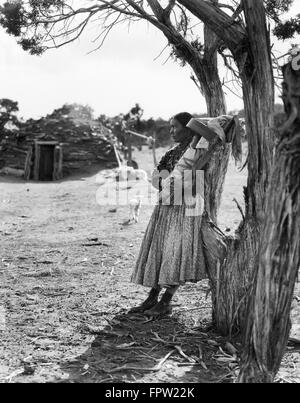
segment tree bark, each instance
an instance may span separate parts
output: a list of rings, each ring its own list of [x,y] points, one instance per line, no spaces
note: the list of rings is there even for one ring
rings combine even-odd
[[[244,190],[245,198],[245,218],[236,232],[236,236],[226,239],[228,247],[228,253],[220,268],[216,270],[213,264],[209,265],[212,269],[210,274],[212,286],[214,319],[218,331],[227,335],[245,328],[246,312],[248,304],[254,272],[257,263],[259,239],[265,212],[265,197],[270,175],[273,154],[274,138],[272,129],[274,102],[274,82],[270,51],[269,34],[266,23],[266,16],[263,0],[249,0],[242,0],[246,31],[238,24],[233,22],[228,15],[202,0],[179,0],[179,2],[202,20],[220,37],[233,53],[242,80],[247,130],[249,142],[248,167],[248,177],[247,186]]]
[[[249,171],[247,185],[244,191],[245,197],[245,220],[240,224],[235,237],[227,237],[227,255],[219,269],[217,261],[209,262],[210,276],[212,286],[213,316],[216,328],[221,334],[230,335],[245,329],[247,307],[252,288],[253,276],[257,261],[258,248],[262,222],[265,210],[265,195],[269,180],[274,140],[272,129],[272,123],[274,103],[274,91],[273,74],[270,56],[270,47],[266,23],[264,6],[262,0],[258,0],[253,8],[252,0],[244,0],[243,4],[248,37],[247,54],[241,53],[236,53],[236,59],[243,85],[243,94],[245,107],[246,123],[249,141],[248,169]]]
[[[221,81],[219,76],[218,67],[218,55],[215,46],[217,38],[216,34],[206,25],[204,25],[204,53],[202,61],[202,69],[199,73],[198,76],[206,101],[208,115],[214,117],[226,114],[227,109],[226,102]],[[223,191],[225,179],[228,168],[230,152],[230,146],[227,144],[220,144],[214,153],[206,171],[206,182],[208,185],[206,189],[205,200],[205,209],[209,214],[212,221],[217,225],[217,217]],[[210,0],[213,5],[218,4],[218,0]]]
[[[249,198],[248,215],[261,220],[264,212],[265,195],[269,180],[273,157],[274,139],[273,125],[274,103],[274,84],[273,71],[271,57],[270,34],[267,28],[266,23],[265,10],[263,0],[255,1],[255,6],[253,0],[243,0],[243,4],[248,36],[249,48],[248,57],[245,63],[238,59],[238,64],[240,71],[243,88],[244,100],[249,148],[248,167],[249,172],[248,177],[248,196]]]
[[[265,198],[270,176],[270,172],[273,158],[274,137],[273,132],[274,86],[273,73],[270,52],[269,33],[267,29],[263,0],[257,0],[254,7],[252,0],[243,0],[243,5],[249,45],[247,57],[238,58],[237,61],[243,86],[243,91],[248,139],[248,178],[245,190],[245,220],[239,226],[235,239],[229,239],[228,254],[220,271],[220,277],[216,280],[222,285],[216,308],[216,324],[221,333],[228,334],[244,330],[247,319],[247,308],[252,289],[253,278],[258,256],[259,238],[262,228],[262,224],[265,214]]]
[[[198,50],[193,47],[172,25],[170,20],[166,15],[164,10],[157,0],[148,0],[148,3],[157,19],[162,26],[160,28],[170,43],[175,47],[180,58],[190,65],[200,85],[202,93],[205,97],[208,115],[214,117],[226,114],[226,103],[221,81],[219,76],[217,58],[217,49],[215,45],[217,37],[213,31],[207,27],[204,28],[204,54],[202,57]],[[218,211],[220,204],[226,175],[228,167],[230,151],[230,146],[220,144],[209,164],[206,174],[208,178],[209,187],[206,189],[205,202],[205,207],[212,221],[216,224]],[[212,4],[217,4],[219,0],[210,0]]]
[[[283,70],[284,74],[283,97],[288,118],[287,122],[283,127],[281,137],[277,146],[275,162],[267,200],[267,212],[262,233],[258,269],[256,274],[254,291],[249,304],[247,328],[245,339],[246,350],[243,354],[239,382],[249,383],[272,382],[279,368],[289,336],[290,324],[289,317],[295,284],[300,263],[300,179],[299,175],[300,157],[300,71],[295,71],[289,63]]]

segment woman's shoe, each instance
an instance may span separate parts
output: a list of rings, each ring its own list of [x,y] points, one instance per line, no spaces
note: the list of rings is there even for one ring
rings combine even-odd
[[[152,308],[153,307],[158,303],[158,299],[159,291],[157,292],[151,290],[149,295],[147,299],[139,306],[133,308],[129,310],[129,313],[144,313],[144,311],[145,311]]]
[[[156,305],[149,309],[144,311],[144,314],[148,315],[146,316],[151,316],[156,317],[169,314],[172,312],[172,309],[169,303],[163,302],[165,301],[160,300]]]

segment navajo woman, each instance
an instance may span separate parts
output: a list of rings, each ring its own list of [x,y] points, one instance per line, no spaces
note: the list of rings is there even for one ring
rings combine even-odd
[[[195,132],[186,126],[195,120],[189,113],[183,112],[171,118],[171,132],[172,138],[177,144],[164,155],[152,176],[152,185],[160,190],[159,195],[159,203],[155,207],[143,239],[136,265],[130,281],[151,288],[148,298],[138,307],[131,309],[131,312],[141,312],[153,317],[170,312],[170,302],[179,285],[189,282],[196,282],[206,278],[203,245],[200,228],[203,209],[203,203],[204,181],[195,187],[192,172],[196,162],[205,154],[209,144],[206,138],[197,136],[195,141]],[[182,185],[187,196],[175,198],[175,193],[179,196],[178,190]],[[159,301],[158,298],[162,287],[167,288]],[[187,175],[183,175],[184,171],[189,171]]]

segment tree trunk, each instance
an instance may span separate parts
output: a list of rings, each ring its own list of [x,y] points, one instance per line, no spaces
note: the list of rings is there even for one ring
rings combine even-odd
[[[202,59],[201,67],[196,63],[192,66],[200,84],[202,91],[206,101],[207,108],[207,112],[210,117],[215,117],[226,114],[226,103],[221,81],[219,76],[218,67],[218,58],[215,46],[217,37],[210,28],[204,25],[204,55]],[[212,221],[217,225],[217,217],[219,208],[229,161],[230,151],[230,146],[227,144],[220,144],[214,154],[210,162],[206,171],[206,182],[208,185],[205,194],[205,209],[209,214]],[[212,3],[217,4],[218,0],[211,0]]]
[[[230,145],[226,144],[220,144],[214,154],[208,165],[206,172],[206,181],[208,185],[205,191],[205,209],[209,214],[212,221],[217,225],[217,217],[219,208],[229,161],[230,151]],[[200,69],[199,65],[191,63],[194,72],[201,86],[203,95],[205,96],[207,107],[207,112],[210,117],[215,117],[226,114],[226,106],[224,94],[217,67],[213,60],[208,61],[204,56]]]
[[[245,337],[246,350],[242,358],[242,363],[239,378],[239,382],[272,382],[278,370],[288,339],[290,327],[289,317],[295,284],[300,263],[300,179],[299,175],[300,157],[300,71],[293,70],[290,63],[284,67],[284,80],[283,97],[288,117],[288,121],[283,127],[281,138],[277,146],[275,162],[267,200],[267,213],[262,234],[259,261],[254,290],[249,306],[247,329]]]
[[[185,63],[189,64],[198,80],[207,105],[207,111],[210,116],[214,117],[226,114],[226,103],[221,81],[219,76],[218,69],[216,40],[217,38],[213,31],[206,27],[204,29],[204,56],[202,57],[199,51],[190,44],[174,27],[171,22],[169,17],[167,18],[159,2],[155,0],[148,0],[148,3],[160,24],[159,28],[164,34],[170,43],[176,50],[177,54]],[[225,178],[228,166],[230,151],[230,146],[226,145],[220,145],[216,151],[210,163],[206,173],[209,185],[206,190],[205,201],[205,207],[212,221],[217,225],[217,215],[221,200]],[[217,4],[219,0],[210,0],[211,3]]]
[[[244,190],[245,198],[245,220],[240,224],[235,237],[227,239],[228,251],[226,258],[217,273],[213,286],[214,315],[216,327],[220,333],[228,335],[245,328],[246,314],[253,279],[254,270],[256,266],[260,233],[265,212],[265,196],[269,180],[272,160],[272,154],[274,139],[272,128],[274,103],[274,84],[272,66],[270,55],[269,33],[267,29],[263,0],[257,0],[254,7],[252,0],[243,0],[244,13],[248,36],[247,55],[242,53],[238,56],[237,63],[242,81],[249,149],[248,160],[248,177],[247,186]]]
[[[202,70],[205,74],[199,73],[199,79],[201,75],[201,84],[206,101],[208,115],[214,117],[226,114],[227,111],[225,98],[218,70],[218,56],[215,45],[218,38],[212,30],[206,24],[204,27],[204,54],[202,62],[203,66]],[[230,152],[230,146],[227,144],[220,144],[213,156],[206,171],[206,181],[208,185],[205,197],[205,209],[209,214],[212,221],[217,225],[217,216],[221,201],[225,179],[228,168]],[[217,4],[219,0],[211,0],[212,4]]]

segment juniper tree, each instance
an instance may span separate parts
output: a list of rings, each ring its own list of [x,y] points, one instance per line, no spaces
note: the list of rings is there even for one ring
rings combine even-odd
[[[20,122],[16,114],[19,110],[18,106],[18,102],[13,101],[9,99],[3,98],[4,99],[0,99],[0,141],[7,136],[9,136],[14,130],[20,126]]]
[[[244,189],[245,203],[245,213],[234,238],[226,239],[219,233],[220,242],[225,242],[228,246],[226,256],[219,270],[215,261],[209,262],[209,274],[213,287],[214,317],[218,330],[225,334],[230,334],[234,331],[252,328],[251,319],[247,312],[251,311],[260,271],[262,267],[260,254],[261,236],[268,220],[267,192],[271,184],[271,171],[274,159],[275,134],[273,128],[274,96],[274,62],[271,49],[271,24],[274,35],[281,39],[289,39],[299,32],[300,23],[298,15],[287,21],[282,20],[282,14],[288,11],[292,4],[292,0],[244,0],[223,4],[213,1],[196,0],[144,1],[119,0],[111,1],[80,2],[83,7],[76,9],[72,8],[68,1],[33,0],[26,2],[20,1],[13,5],[7,3],[2,10],[1,22],[8,32],[16,36],[23,48],[38,55],[50,47],[60,47],[78,38],[90,22],[95,18],[103,26],[102,37],[106,37],[110,30],[124,20],[144,20],[149,22],[163,33],[172,49],[173,55],[191,66],[200,89],[205,95],[207,101],[209,114],[217,115],[225,112],[225,102],[217,67],[217,52],[221,55],[227,68],[232,72],[234,78],[240,82],[242,88],[249,149],[248,154],[248,176],[247,185]],[[240,378],[244,381],[250,381],[271,368],[276,368],[273,361],[279,357],[260,356],[260,365],[252,368],[251,376],[245,375]],[[197,35],[193,35],[192,26],[195,18],[205,24],[206,42],[202,44]],[[249,362],[256,359],[253,350]],[[262,331],[262,323],[258,323],[259,331]],[[285,342],[281,340],[281,348]]]

